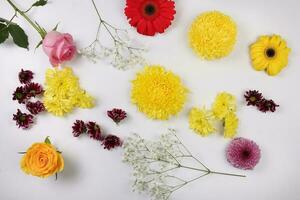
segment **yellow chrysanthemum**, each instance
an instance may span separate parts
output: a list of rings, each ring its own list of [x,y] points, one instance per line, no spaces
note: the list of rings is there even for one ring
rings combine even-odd
[[[90,96],[83,90],[80,87],[78,78],[74,75],[71,68],[68,67],[60,70],[58,69],[48,69],[46,73],[46,81],[45,86],[44,101],[45,107],[48,112],[52,113],[57,116],[62,116],[72,111],[76,107],[85,108],[89,108],[93,107],[93,98]]]
[[[214,132],[216,130],[214,126],[214,120],[213,113],[210,111],[204,108],[200,109],[196,108],[192,108],[189,114],[189,122],[190,128],[194,130],[197,133],[203,136],[207,136]]]
[[[237,28],[235,22],[231,18],[231,17],[224,14],[218,11],[210,11],[204,13],[200,15],[195,19],[190,27],[188,35],[190,45],[195,52],[201,57],[205,59],[210,60],[221,58],[229,55],[233,48],[236,41],[237,32]]]
[[[149,118],[156,119],[166,120],[172,115],[176,114],[182,109],[187,97],[187,90],[182,83],[180,78],[176,75],[170,71],[166,71],[162,66],[156,65],[154,66],[146,66],[141,72],[137,73],[135,80],[132,81],[131,99],[132,103],[136,104],[139,110],[147,115]]]
[[[250,55],[252,62],[253,68],[258,71],[265,70],[269,75],[274,76],[281,72],[282,69],[287,66],[288,62],[288,56],[290,52],[290,48],[288,48],[285,40],[283,39],[278,35],[272,35],[270,36],[263,36],[259,37],[257,41],[250,46]]]
[[[230,112],[235,112],[236,110],[236,98],[232,95],[228,93],[224,92],[222,92],[217,95],[213,104],[212,109],[213,113],[217,119],[221,120]]]
[[[238,123],[239,121],[235,113],[233,112],[229,112],[226,116],[224,122],[224,137],[227,138],[233,138],[236,134],[238,126]]]

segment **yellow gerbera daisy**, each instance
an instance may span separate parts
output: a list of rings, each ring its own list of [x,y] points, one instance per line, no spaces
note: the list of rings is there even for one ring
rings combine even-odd
[[[137,73],[135,80],[132,81],[131,98],[132,103],[136,104],[139,110],[147,115],[149,118],[156,119],[166,120],[172,115],[176,114],[182,109],[187,97],[187,90],[182,83],[180,78],[176,75],[170,71],[167,71],[162,67],[158,65],[152,66],[146,66],[141,72]]]
[[[229,112],[226,116],[224,122],[224,137],[227,138],[233,138],[236,134],[238,126],[238,123],[239,121],[235,113],[233,112]]]
[[[228,16],[218,11],[210,11],[202,14],[197,17],[193,22],[189,29],[188,36],[190,45],[195,52],[201,57],[205,59],[210,60],[221,58],[227,56],[233,49],[234,45],[236,41],[237,32],[237,28],[235,22]]]
[[[44,98],[44,104],[47,111],[57,116],[62,116],[72,111],[76,107],[85,108],[89,108],[93,107],[93,98],[80,88],[79,81],[77,77],[73,73],[72,69],[68,67],[60,70],[58,69],[48,69],[46,72],[46,78]]]
[[[207,136],[214,132],[216,130],[214,126],[214,119],[213,114],[211,111],[204,108],[200,109],[196,108],[192,108],[189,114],[189,122],[190,128],[194,130],[197,133],[203,136]]]
[[[232,95],[226,92],[222,92],[217,95],[213,104],[212,109],[213,113],[217,119],[222,120],[229,112],[233,112],[236,111],[236,98]]]
[[[277,35],[273,35],[269,36],[265,35],[266,36],[260,36],[257,41],[250,46],[250,55],[252,62],[253,68],[258,71],[265,70],[269,75],[274,76],[278,74],[283,68],[287,66],[288,62],[288,56],[290,52],[290,48],[288,48],[285,40],[280,37],[282,36]]]

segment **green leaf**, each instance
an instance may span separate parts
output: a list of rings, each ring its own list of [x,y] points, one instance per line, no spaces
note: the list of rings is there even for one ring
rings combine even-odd
[[[49,136],[47,136],[44,141],[44,143],[49,144],[51,144],[51,142],[49,138]]]
[[[40,46],[41,45],[42,45],[43,40],[42,40],[36,45],[35,49],[39,48]]]
[[[40,0],[36,1],[33,5],[32,3],[32,7],[34,7],[43,6],[47,4],[49,2],[46,0]]]
[[[57,25],[52,29],[52,31],[56,31],[58,27],[59,23],[55,24]]]
[[[5,24],[1,24],[0,22],[0,45],[2,43],[8,38],[9,34],[7,26]]]
[[[15,24],[11,24],[8,26],[8,30],[13,39],[14,43],[20,47],[28,49],[28,45],[29,45],[28,41],[28,37],[24,31],[19,25]]]

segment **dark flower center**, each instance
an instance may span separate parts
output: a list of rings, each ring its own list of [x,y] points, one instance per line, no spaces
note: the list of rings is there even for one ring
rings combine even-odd
[[[149,3],[145,5],[144,10],[146,15],[151,16],[154,14],[155,14],[156,10],[156,7],[151,3]]]
[[[252,102],[256,101],[256,97],[254,96],[252,96],[248,99]]]
[[[19,119],[21,122],[22,120],[22,122],[26,120],[26,117],[23,115],[21,115]]]
[[[251,153],[250,151],[246,150],[245,149],[242,153],[242,158],[244,159],[248,159],[250,157]]]
[[[266,53],[267,57],[272,58],[274,57],[276,53],[274,49],[272,48],[268,48],[266,51]]]
[[[18,99],[22,99],[23,98],[23,94],[21,93],[16,93],[16,98]]]

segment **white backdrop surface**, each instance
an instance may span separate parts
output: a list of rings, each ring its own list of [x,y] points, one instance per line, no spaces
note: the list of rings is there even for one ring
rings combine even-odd
[[[300,150],[300,122],[299,86],[300,38],[300,2],[296,0],[254,0],[250,1],[228,0],[198,0],[176,1],[177,14],[172,26],[163,34],[152,37],[145,37],[137,34],[134,29],[130,28],[123,13],[125,0],[95,0],[105,19],[118,26],[128,28],[131,34],[147,46],[150,51],[145,55],[150,63],[162,65],[178,74],[191,92],[183,110],[178,116],[166,121],[149,120],[130,103],[130,82],[141,67],[137,67],[126,71],[120,71],[105,63],[93,64],[81,56],[68,64],[80,78],[81,86],[97,99],[97,106],[92,109],[78,109],[64,118],[45,114],[38,116],[36,124],[29,130],[25,131],[17,128],[12,120],[12,114],[22,107],[12,100],[12,93],[19,84],[17,74],[21,68],[34,70],[35,74],[35,81],[43,83],[46,69],[51,67],[41,48],[34,52],[34,47],[39,40],[39,36],[21,17],[16,20],[27,31],[30,41],[30,51],[15,47],[11,41],[0,46],[0,65],[1,69],[0,88],[0,200],[40,199],[77,200],[87,199],[92,200],[136,200],[149,199],[149,196],[136,194],[131,189],[132,179],[130,167],[122,163],[122,149],[111,151],[103,150],[100,144],[86,137],[74,138],[71,129],[72,123],[77,119],[98,121],[107,133],[113,133],[123,138],[135,132],[149,139],[155,139],[169,127],[176,129],[179,136],[192,152],[211,168],[222,171],[245,174],[248,178],[240,178],[211,175],[181,189],[172,196],[173,200],[195,199],[214,200],[220,199],[245,200],[281,200],[285,199],[294,200],[300,199],[300,158],[298,154]],[[252,139],[260,145],[262,152],[261,161],[253,171],[243,171],[232,167],[226,160],[224,153],[228,141],[218,134],[205,138],[196,135],[188,127],[188,111],[193,106],[210,105],[219,91],[228,91],[238,98],[238,114],[240,121],[238,136]],[[204,11],[219,10],[231,16],[238,24],[238,41],[231,55],[218,61],[204,61],[195,56],[187,43],[187,30],[194,17]],[[93,40],[97,26],[97,18],[90,1],[74,0],[55,1],[51,0],[48,6],[34,10],[30,15],[49,31],[59,21],[59,31],[72,33],[78,47],[84,47]],[[281,34],[292,50],[287,68],[277,77],[269,77],[265,73],[254,71],[251,67],[247,48],[260,34]],[[63,153],[65,160],[65,169],[55,182],[55,177],[43,179],[25,175],[18,166],[21,156],[17,152],[26,150],[33,142],[42,141],[46,136],[50,136],[52,141]],[[245,105],[242,93],[248,89],[257,89],[280,104],[278,112],[265,114]],[[129,118],[118,127],[105,114],[106,110],[119,106],[128,112]],[[0,17],[9,18],[14,12],[5,0],[0,0]],[[15,0],[20,7],[25,8],[33,2]]]

